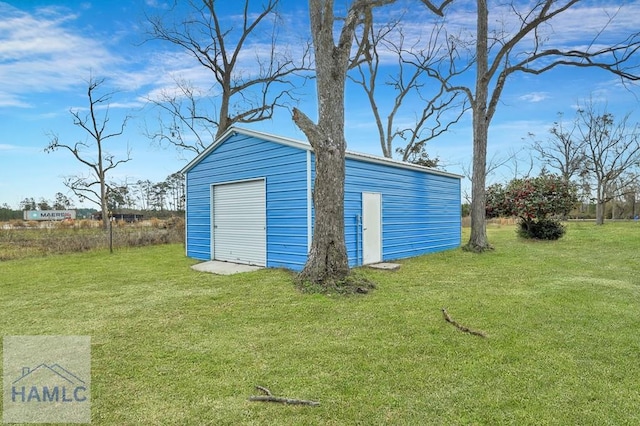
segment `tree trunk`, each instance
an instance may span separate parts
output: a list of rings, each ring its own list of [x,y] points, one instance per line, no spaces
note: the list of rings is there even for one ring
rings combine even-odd
[[[315,164],[316,172],[313,195],[313,204],[315,209],[313,239],[307,261],[299,277],[300,280],[320,285],[326,288],[330,288],[347,277],[349,273],[348,260],[344,236],[344,202],[345,156],[346,143],[344,137],[344,84],[337,83],[328,88],[326,82],[322,83],[318,73],[318,86],[320,109],[320,118],[317,126],[305,115],[295,108],[293,117],[294,121],[306,135],[315,153]]]
[[[485,197],[486,175],[487,138],[488,128],[484,116],[484,109],[480,108],[476,108],[473,113],[474,117],[473,130],[473,160],[472,183],[471,222],[471,232],[469,241],[466,247],[469,251],[479,252],[491,249],[488,239],[486,229],[486,201]]]
[[[615,198],[611,200],[611,220],[615,220],[616,218],[616,202]]]
[[[107,230],[109,226],[109,220],[110,220],[106,197],[105,199],[104,197],[101,202],[102,223],[102,229]]]
[[[605,202],[601,200],[597,200],[596,205],[596,225],[603,225],[604,223],[604,215],[606,203]]]
[[[486,232],[486,202],[485,197],[486,175],[486,164],[488,137],[488,131],[490,119],[487,109],[489,77],[488,58],[488,9],[485,0],[478,0],[477,37],[477,67],[475,97],[472,103],[473,117],[473,160],[472,183],[471,222],[471,232],[470,239],[465,248],[470,251],[479,252],[491,249]]]
[[[348,260],[344,236],[344,190],[345,168],[345,154],[344,143],[335,142],[341,139],[339,134],[335,134],[335,138],[326,135],[324,139],[314,141],[316,173],[313,196],[315,215],[313,238],[308,258],[303,270],[300,275],[301,280],[323,285],[328,288],[347,277],[349,273]],[[338,128],[331,132],[327,128],[326,133],[337,133]]]
[[[333,0],[309,0],[310,22],[316,61],[316,81],[318,105],[318,124],[313,123],[304,113],[294,108],[293,119],[297,126],[304,132],[315,152],[316,173],[313,200],[315,211],[313,240],[307,261],[299,277],[300,280],[320,285],[328,290],[344,279],[350,274],[344,236],[344,201],[345,155],[346,143],[344,135],[344,103],[346,76],[355,28],[364,2],[352,3],[340,33],[338,45],[334,40],[334,25]]]
[[[604,225],[604,218],[606,202],[604,187],[604,185],[598,182],[597,190],[596,211],[596,225]]]
[[[229,114],[230,105],[229,104],[229,95],[225,95],[220,97],[220,107],[218,121],[218,125],[215,137],[216,140],[229,129],[233,124],[230,119]],[[231,89],[231,83],[228,78],[225,78],[222,89],[224,93],[230,93]]]
[[[106,231],[109,227],[109,216],[107,194],[106,178],[105,174],[103,170],[102,159],[102,151],[101,142],[98,138],[99,153],[99,157],[97,167],[97,173],[99,177],[100,193],[100,204],[102,216],[102,228]]]

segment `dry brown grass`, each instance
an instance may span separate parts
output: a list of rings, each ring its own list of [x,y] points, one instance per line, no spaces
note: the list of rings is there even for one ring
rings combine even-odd
[[[160,244],[179,243],[184,243],[184,220],[180,218],[174,218],[165,221],[155,220],[151,224],[143,222],[129,223],[121,221],[114,222],[111,231],[101,229],[100,222],[87,220],[56,222],[34,222],[12,221],[8,229],[0,229],[0,261],[29,257],[38,257],[53,254],[88,251],[96,249],[134,247]]]
[[[518,221],[517,218],[495,218],[487,220],[487,224],[490,225],[504,226],[517,224]],[[462,228],[470,228],[471,222],[470,216],[466,216],[462,218]]]

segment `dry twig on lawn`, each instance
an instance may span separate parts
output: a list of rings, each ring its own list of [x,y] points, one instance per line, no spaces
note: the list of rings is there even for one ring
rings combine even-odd
[[[269,389],[261,386],[256,386],[256,390],[257,389],[265,394],[264,396],[250,396],[248,401],[274,402],[293,405],[302,405],[317,406],[321,404],[317,401],[295,399],[280,397],[273,396]]]
[[[486,338],[487,336],[485,332],[471,329],[462,325],[461,325],[451,318],[446,309],[442,307],[442,311],[445,321],[446,321],[450,323],[460,330],[464,332]]]

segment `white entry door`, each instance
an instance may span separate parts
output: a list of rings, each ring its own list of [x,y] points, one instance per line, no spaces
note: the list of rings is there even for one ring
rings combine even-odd
[[[212,233],[213,259],[262,266],[266,266],[266,211],[265,180],[260,180],[214,185],[213,190],[213,228]]]
[[[382,261],[382,231],[381,221],[382,217],[381,202],[381,193],[374,193],[362,192],[362,227],[362,242],[363,264],[370,264]]]

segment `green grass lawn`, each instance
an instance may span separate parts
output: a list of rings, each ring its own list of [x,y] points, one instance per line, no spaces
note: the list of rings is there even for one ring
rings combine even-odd
[[[361,270],[379,286],[369,295],[345,297],[301,294],[294,288],[288,271],[266,270],[226,277],[192,271],[181,245],[158,246],[109,252],[102,251],[0,262],[0,329],[3,335],[90,335],[92,340],[92,418],[94,424],[124,425],[222,425],[471,424],[640,425],[640,224],[626,222],[597,227],[591,223],[570,223],[566,237],[556,243],[517,240],[513,226],[489,227],[489,237],[497,250],[479,255],[456,250],[402,261],[399,272]],[[320,401],[320,407],[294,406],[247,401],[259,384],[279,396]],[[487,339],[465,333],[443,320],[442,307],[460,324],[488,333]]]

